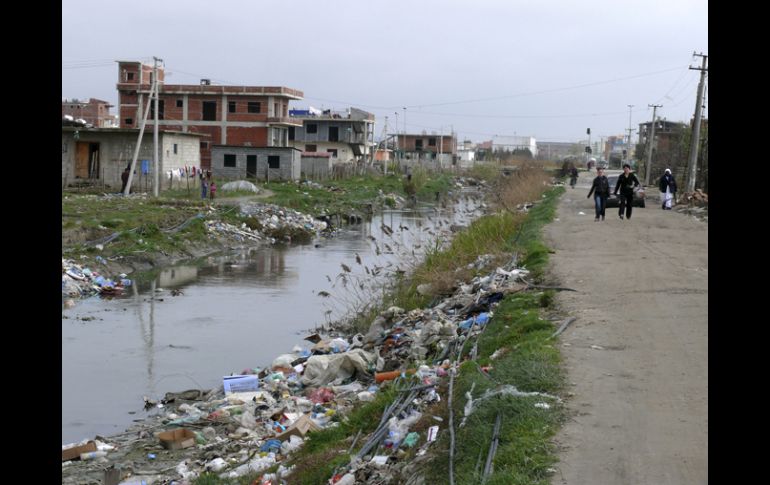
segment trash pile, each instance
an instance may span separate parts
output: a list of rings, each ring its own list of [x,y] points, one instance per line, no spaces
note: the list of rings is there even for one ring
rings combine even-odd
[[[70,260],[62,259],[62,297],[67,297],[71,298],[91,296],[97,294],[108,296],[111,295],[121,294],[125,288],[129,287],[133,284],[132,280],[128,279],[126,274],[120,274],[118,278],[114,279],[110,279],[87,267],[79,265]],[[96,256],[97,262],[104,263],[104,259],[100,256]]]
[[[687,203],[691,205],[702,206],[708,206],[708,195],[700,189],[697,189],[693,192],[686,192],[681,195],[679,202],[682,203]]]
[[[276,357],[268,368],[245,369],[238,375],[224,376],[222,386],[211,391],[195,390],[167,394],[156,402],[146,398],[144,407],[154,414],[121,435],[63,446],[62,483],[77,484],[94,483],[109,471],[119,474],[124,483],[187,483],[207,471],[229,479],[280,465],[274,473],[263,475],[258,483],[278,483],[292,472],[288,457],[303,445],[309,433],[334,426],[352,409],[374,399],[385,386],[393,386],[397,397],[385,410],[375,431],[354,440],[350,462],[336,471],[329,484],[382,483],[404,472],[409,463],[406,455],[422,456],[445,428],[440,417],[431,417],[430,406],[443,400],[438,387],[455,373],[464,347],[475,357],[475,343],[493,316],[493,309],[506,294],[527,289],[522,279],[529,272],[515,266],[515,258],[506,265],[459,286],[455,293],[432,307],[408,311],[394,306],[382,312],[373,320],[367,333],[349,337],[309,335],[307,347],[296,346],[291,352]],[[470,265],[480,267],[493,260],[486,254]],[[432,419],[428,427],[415,425],[423,418]],[[72,451],[75,446],[91,446]]]
[[[274,205],[254,202],[248,202],[241,205],[241,214],[251,218],[251,224],[243,223],[239,227],[231,224],[219,221],[205,221],[207,231],[211,234],[231,237],[238,241],[268,241],[272,244],[278,240],[300,236],[309,237],[327,228],[327,222],[316,220],[311,216],[300,212]]]

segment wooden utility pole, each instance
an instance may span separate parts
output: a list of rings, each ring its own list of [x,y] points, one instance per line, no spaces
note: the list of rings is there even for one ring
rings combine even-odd
[[[692,135],[689,160],[688,161],[688,171],[686,187],[686,192],[693,192],[695,189],[695,185],[697,173],[697,162],[701,120],[702,101],[705,83],[704,81],[707,70],[707,55],[693,53],[693,55],[702,57],[702,67],[698,68],[691,67],[688,69],[701,71],[698,89],[694,119],[694,124],[692,128]]]
[[[652,154],[654,143],[656,119],[656,111],[657,107],[662,107],[662,105],[649,105],[648,103],[648,107],[653,107],[653,112],[651,133],[648,139],[648,153],[647,162],[645,172],[645,180],[644,185],[647,186],[650,184],[650,177],[652,158]]]

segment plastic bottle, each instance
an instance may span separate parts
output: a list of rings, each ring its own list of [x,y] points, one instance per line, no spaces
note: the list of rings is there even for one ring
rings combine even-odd
[[[96,451],[92,452],[83,453],[80,455],[80,459],[84,461],[104,457],[106,457],[108,453],[105,451]]]

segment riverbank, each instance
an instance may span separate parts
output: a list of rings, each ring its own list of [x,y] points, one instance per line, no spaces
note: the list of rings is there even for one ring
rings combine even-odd
[[[257,468],[279,468],[277,461],[296,467],[285,479],[292,483],[322,483],[334,473],[351,483],[351,475],[389,474],[402,473],[417,453],[430,458],[447,444],[446,424],[448,417],[443,417],[441,407],[447,400],[447,371],[452,376],[456,370],[454,353],[465,356],[475,347],[470,343],[478,339],[475,355],[480,359],[499,359],[491,347],[501,342],[483,343],[485,325],[500,325],[514,329],[506,342],[511,345],[510,356],[519,358],[519,347],[541,347],[527,340],[516,340],[524,334],[532,333],[537,338],[553,324],[537,319],[540,308],[549,302],[548,292],[540,294],[537,288],[519,279],[527,273],[518,270],[522,260],[532,269],[531,277],[538,275],[538,263],[548,255],[542,246],[534,243],[521,244],[528,240],[527,231],[536,232],[537,224],[523,224],[525,211],[547,207],[548,198],[537,198],[535,204],[505,202],[510,209],[473,224],[467,230],[471,237],[458,237],[448,249],[436,250],[429,260],[440,261],[439,254],[448,254],[447,261],[461,262],[460,255],[469,258],[473,276],[469,281],[457,281],[456,288],[421,288],[423,294],[417,296],[434,301],[430,307],[389,308],[379,314],[365,335],[343,338],[348,348],[340,354],[324,354],[323,345],[313,348],[313,356],[292,355],[291,368],[284,368],[276,361],[260,380],[263,391],[253,406],[247,400],[239,404],[217,392],[176,411],[180,418],[189,420],[180,424],[202,430],[206,444],[183,452],[158,452],[154,462],[135,452],[138,435],[144,450],[157,450],[157,441],[147,426],[167,427],[174,422],[166,416],[159,417],[152,425],[146,423],[128,434],[133,442],[119,442],[121,450],[109,461],[120,464],[125,473],[150,478],[144,472],[167,470],[159,475],[173,477],[187,474],[187,481],[209,468],[217,475],[204,475],[195,483],[234,483],[221,478],[239,470],[247,474],[236,483],[251,483],[258,475]],[[410,425],[403,414],[393,416],[396,429],[416,430],[419,447],[413,448],[408,445],[416,438],[404,436],[382,449],[375,462],[385,457],[384,467],[360,462],[347,466],[346,454],[336,452],[354,448],[354,433],[359,435],[359,446],[368,440],[367,433],[381,417],[383,409],[399,394],[392,384],[381,384],[371,390],[372,373],[409,368],[419,368],[421,382],[426,386],[415,398],[421,403],[414,411],[440,427],[437,443],[428,439],[430,428],[418,419]],[[311,434],[296,460],[287,461],[279,449],[271,449],[263,425],[279,408],[285,407],[287,424],[304,414],[317,425],[329,429]],[[323,360],[350,359],[355,353],[366,360],[371,356],[373,367],[360,367],[347,386],[347,378],[333,385],[339,376],[333,374],[331,382],[314,379],[307,371]],[[552,364],[553,357],[531,353],[546,363],[524,359],[522,364],[508,367],[505,358],[482,371],[503,383],[512,376],[526,375],[531,368],[542,369]],[[535,380],[513,383],[525,391],[547,394],[557,387],[546,383],[557,381],[552,379],[544,384]],[[526,297],[509,310],[493,310],[499,294],[510,305],[508,299],[521,292]],[[402,280],[403,295],[415,299],[420,279]],[[465,370],[460,370],[457,382],[458,389],[465,389],[464,383],[475,386]],[[456,418],[462,413],[461,394],[454,389]],[[448,262],[444,267],[435,261],[429,274],[452,270]],[[94,472],[100,464],[75,464],[85,474],[84,466]],[[531,403],[539,413],[548,409],[534,404],[548,404],[549,400]],[[291,439],[283,451],[298,446],[298,441]],[[256,450],[266,446],[264,452],[250,455],[247,450]],[[325,342],[328,350],[335,336],[330,334]],[[463,449],[458,448],[458,463],[463,463]],[[251,462],[251,472],[238,465]],[[179,458],[188,457],[181,472]],[[237,418],[244,415],[254,416],[254,421]],[[210,419],[218,411],[224,411],[218,415],[222,421]],[[465,467],[459,466],[457,476],[463,476]],[[504,422],[501,427],[505,432],[510,423]],[[471,249],[480,251],[475,257],[470,253]],[[509,370],[498,375],[498,368]],[[515,249],[518,257],[510,257]],[[369,458],[366,451],[360,458]],[[499,329],[494,335],[506,333]]]
[[[216,201],[201,201],[190,191],[182,189],[165,192],[157,199],[140,192],[124,198],[121,194],[93,194],[63,193],[62,198],[62,253],[63,295],[71,298],[90,295],[102,291],[109,294],[125,289],[121,282],[132,274],[174,264],[229,249],[309,240],[313,235],[349,221],[358,221],[382,207],[399,207],[407,204],[410,193],[416,198],[433,201],[448,194],[453,186],[453,177],[444,173],[430,174],[418,171],[411,182],[396,175],[358,177],[340,181],[272,183],[257,196],[248,196],[241,192],[222,192]],[[110,285],[102,286],[103,279]]]

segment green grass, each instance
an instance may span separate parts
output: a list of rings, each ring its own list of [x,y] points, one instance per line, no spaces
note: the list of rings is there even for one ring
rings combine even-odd
[[[463,363],[455,385],[453,406],[457,426],[462,418],[466,392],[475,384],[473,394],[477,399],[486,390],[501,384],[511,384],[521,391],[557,394],[563,389],[564,381],[559,350],[549,338],[554,330],[553,324],[540,318],[541,310],[552,302],[553,291],[520,293],[507,296],[495,310],[495,315],[478,342],[478,363],[484,366],[491,365],[490,379],[481,375],[473,362]],[[561,405],[553,399],[538,396],[528,397],[498,396],[479,402],[464,428],[456,428],[455,483],[477,484],[481,481],[476,469],[480,453],[482,470],[497,414],[502,415],[501,436],[494,462],[494,472],[487,483],[506,484],[547,484],[550,480],[548,470],[556,461],[552,438],[563,422],[565,413]],[[498,253],[510,256],[512,250],[520,253],[520,265],[525,265],[535,276],[542,275],[548,262],[548,250],[542,241],[542,226],[553,219],[558,198],[564,188],[548,190],[543,199],[526,216],[507,213],[482,217],[457,236],[446,251],[430,251],[423,267],[450,270],[474,260],[479,254]],[[365,433],[374,429],[383,409],[392,399],[391,395],[379,394],[376,406],[359,408],[349,424],[315,434],[293,461],[303,468],[290,476],[290,483],[323,484],[347,458],[346,452],[351,438],[361,428]],[[449,438],[447,428],[446,382],[442,384],[444,401],[429,413],[444,417],[438,441],[431,447],[432,458],[424,468],[426,483],[447,483]],[[387,292],[382,305],[359,317],[357,330],[365,332],[375,313],[394,303],[406,309],[425,307],[429,298],[415,294],[415,280],[401,279]],[[490,356],[501,347],[508,350],[492,361]],[[550,409],[535,407],[538,402],[549,403]],[[424,436],[425,423],[417,423]]]
[[[463,428],[456,427],[455,478],[458,484],[479,484],[491,441],[494,423],[498,413],[502,416],[500,438],[492,472],[487,484],[550,484],[549,469],[556,461],[552,438],[565,419],[565,410],[555,400],[539,396],[526,397],[497,396],[475,403],[473,413]],[[456,422],[462,419],[466,393],[473,387],[473,396],[478,399],[484,391],[500,384],[511,384],[521,391],[557,394],[563,389],[564,381],[559,350],[549,338],[554,330],[553,324],[540,318],[540,310],[552,300],[553,292],[509,294],[495,310],[494,316],[479,339],[477,360],[480,366],[491,365],[490,379],[483,376],[472,362],[463,363],[455,385],[453,408]],[[548,262],[548,252],[541,239],[541,227],[553,219],[558,198],[564,188],[549,190],[541,202],[533,208],[518,232],[501,246],[517,248],[523,255],[522,263],[535,275],[542,275]],[[444,432],[433,450],[434,459],[425,467],[426,483],[446,483],[448,479],[449,456],[449,434]],[[551,409],[542,409],[534,406],[538,401],[551,405]],[[495,361],[489,357],[499,349],[506,349]]]

